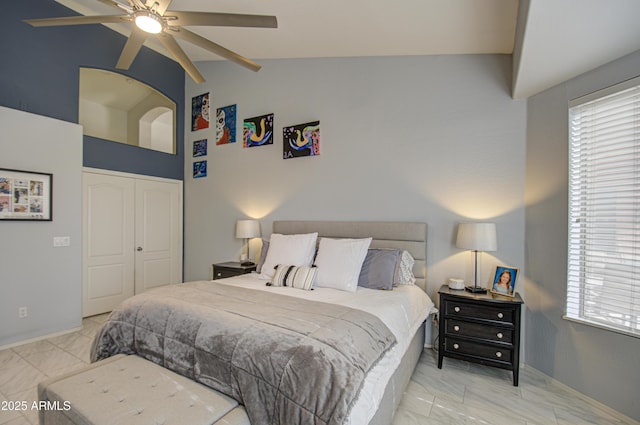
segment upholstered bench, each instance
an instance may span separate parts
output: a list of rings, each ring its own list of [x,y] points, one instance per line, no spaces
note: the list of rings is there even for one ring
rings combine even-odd
[[[193,425],[250,425],[246,412],[235,400],[198,383],[134,355],[118,355],[95,363],[81,370],[47,380],[38,384],[38,394],[42,407],[39,411],[40,425],[74,424],[79,425],[117,424],[156,425],[166,424]]]

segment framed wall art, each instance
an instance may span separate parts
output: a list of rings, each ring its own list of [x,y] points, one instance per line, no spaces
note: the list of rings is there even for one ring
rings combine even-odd
[[[273,144],[273,129],[274,113],[245,119],[243,125],[243,148],[268,145]]]
[[[206,156],[208,151],[207,146],[207,139],[201,139],[203,140],[198,140],[193,142],[193,157],[197,157]]]
[[[48,221],[52,221],[52,183],[53,175],[49,173],[44,173],[7,169],[0,168],[0,220]]]
[[[237,108],[235,104],[216,109],[216,145],[222,145],[236,142],[236,113]]]
[[[197,96],[192,97],[192,126],[191,130],[196,131],[209,128],[210,114],[210,104],[209,93],[205,93]]]
[[[285,127],[283,129],[283,159],[312,156],[316,156],[320,154],[320,134],[319,121]]]
[[[205,160],[203,161],[198,161],[193,163],[193,178],[199,178],[206,177],[207,175],[207,161]]]

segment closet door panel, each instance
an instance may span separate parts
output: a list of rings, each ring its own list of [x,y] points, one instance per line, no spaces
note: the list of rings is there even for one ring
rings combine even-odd
[[[136,293],[140,293],[157,286],[182,282],[182,205],[180,185],[176,183],[146,180],[137,180],[136,185],[136,219],[135,284]]]
[[[85,317],[110,311],[121,302],[134,294],[134,261],[133,261],[135,189],[134,181],[130,179],[96,174],[83,173],[83,316]]]

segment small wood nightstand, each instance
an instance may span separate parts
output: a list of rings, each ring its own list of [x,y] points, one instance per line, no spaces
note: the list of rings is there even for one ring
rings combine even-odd
[[[452,290],[447,285],[443,285],[438,292],[440,297],[439,338],[438,368],[442,368],[443,357],[456,358],[495,367],[512,370],[513,376],[513,385],[518,387],[519,367],[520,333],[520,318],[523,301],[517,292],[513,298],[490,293],[482,294],[475,294],[462,290]]]
[[[250,273],[256,270],[256,265],[247,266],[243,266],[238,262],[225,262],[213,264],[213,280],[241,275]]]

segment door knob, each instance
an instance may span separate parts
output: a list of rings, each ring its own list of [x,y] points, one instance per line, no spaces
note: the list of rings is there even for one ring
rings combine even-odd
[[[141,247],[137,247],[137,251],[139,252],[143,251],[143,248]]]

